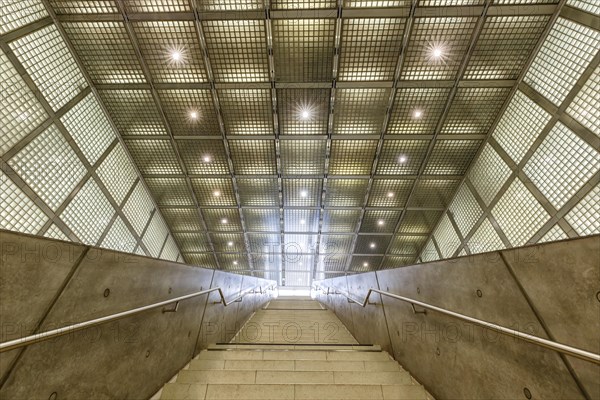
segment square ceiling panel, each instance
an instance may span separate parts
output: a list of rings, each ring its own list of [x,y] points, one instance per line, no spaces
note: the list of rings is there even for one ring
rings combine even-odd
[[[278,207],[280,203],[280,198],[279,187],[277,178],[237,178],[237,184],[240,198],[241,206],[246,207]]]
[[[277,19],[272,21],[273,29],[273,48],[275,63],[276,82],[326,82],[331,81],[333,74],[334,41],[335,19]]]
[[[225,253],[236,253],[245,252],[246,248],[244,239],[244,235],[240,233],[210,233],[211,241],[216,252]]]
[[[349,271],[356,272],[367,272],[377,270],[383,259],[383,256],[353,256],[349,267]]]
[[[324,173],[326,149],[327,142],[324,140],[280,140],[281,155],[282,171],[284,175],[321,175]]]
[[[284,206],[291,207],[318,207],[320,203],[322,191],[322,179],[283,179],[283,194]]]
[[[211,252],[211,244],[209,237],[206,233],[194,232],[176,233],[175,232],[174,237],[182,252],[186,253],[191,252],[198,253]]]
[[[410,207],[431,208],[437,208],[444,209],[449,203],[457,188],[460,181],[456,180],[434,180],[428,179],[418,181],[413,195],[408,206]]]
[[[408,175],[417,174],[430,142],[426,140],[392,140],[388,139],[384,141],[381,153],[377,167],[377,174],[388,175]]]
[[[187,12],[191,11],[190,2],[186,0],[127,0],[124,4],[127,11],[133,13],[149,13],[172,12]]]
[[[183,208],[172,208],[161,208],[161,212],[172,232],[181,232],[202,231],[204,227],[202,227],[198,210],[192,207]]]
[[[114,0],[82,0],[78,1],[66,0],[49,0],[49,2],[52,6],[55,13],[58,14],[82,14],[105,13],[118,13],[119,11]]]
[[[207,77],[197,35],[193,21],[149,21],[137,22],[133,21],[132,25],[139,44],[140,50],[149,69],[154,82],[159,83],[173,82],[178,83],[207,82]]]
[[[360,231],[362,233],[394,233],[396,226],[401,214],[401,211],[375,210],[366,210],[361,224]]]
[[[333,210],[327,209],[323,211],[323,219],[322,232],[337,233],[354,233],[361,217],[361,210],[349,209]]]
[[[206,207],[215,206],[237,206],[237,203],[231,178],[201,178],[203,179],[192,178],[191,183],[197,199],[200,206]]]
[[[405,257],[391,256],[386,256],[383,260],[382,265],[381,263],[380,269],[388,269],[397,268],[401,267],[415,264],[416,260],[416,256]]]
[[[182,173],[179,163],[170,141],[166,140],[140,140],[126,140],[125,143],[129,151],[142,174],[178,174]]]
[[[431,232],[437,223],[443,212],[444,211],[429,211],[407,210],[402,219],[398,231],[400,233],[406,233],[427,234]]]
[[[228,135],[271,135],[274,133],[272,112],[271,93],[269,89],[224,89],[219,91],[219,98],[225,124],[226,131]]]
[[[229,144],[234,167],[234,173],[241,175],[263,175],[276,174],[275,142],[272,140],[230,140]]]
[[[180,89],[172,90],[158,90],[158,94],[166,117],[173,134],[185,136],[192,135],[221,135],[218,117],[214,105],[211,92],[210,90]]]
[[[325,207],[362,207],[364,203],[369,182],[368,179],[328,179],[325,191]]]
[[[399,18],[366,18],[362,19],[344,19],[342,26],[342,35],[339,74],[339,81],[378,81],[393,80],[399,57],[405,23],[405,19]]]
[[[99,94],[107,109],[120,134],[124,136],[133,135],[166,135],[166,130],[151,93],[149,90],[99,90]]]
[[[280,133],[283,135],[326,135],[328,123],[330,91],[329,89],[277,89],[278,110]]]
[[[373,182],[367,205],[370,207],[404,207],[408,198],[414,182],[413,180],[383,179],[380,177],[376,177]]]
[[[390,94],[390,90],[381,88],[363,89],[338,89],[336,92],[336,97],[334,113],[334,134],[348,134],[379,135],[382,129]]]
[[[218,174],[229,174],[230,170],[228,160],[222,140],[179,140],[177,143],[182,159],[189,174],[211,175]]]
[[[262,10],[264,6],[263,0],[204,0],[197,3],[203,11],[233,11],[237,10],[241,11],[256,10]]]
[[[377,147],[377,140],[332,140],[331,149],[329,173],[333,175],[370,175]]]
[[[261,254],[264,263],[274,259],[279,259],[281,255],[281,234],[266,234],[248,233],[248,239],[250,247],[253,254]],[[279,268],[278,264],[277,268]]]
[[[216,82],[269,82],[269,73],[266,46],[265,26],[263,20],[208,20],[202,22],[206,41],[207,50],[209,55],[214,76]]]
[[[427,240],[427,236],[423,235],[398,235],[393,237],[389,249],[389,254],[400,255],[408,255],[417,256],[419,252]]]
[[[123,22],[109,21],[99,22],[63,22],[63,26],[78,55],[81,59],[87,71],[95,83],[117,84],[121,83],[142,83],[146,81],[136,53]]]
[[[444,110],[450,92],[450,88],[401,88],[397,90],[387,132],[389,134],[409,134],[432,135],[435,133],[435,129]]]
[[[390,240],[392,236],[390,235],[359,235],[356,241],[354,252],[356,254],[384,254],[388,246]]]
[[[319,223],[319,210],[286,209],[284,212],[284,232],[311,232],[318,233]]]
[[[271,0],[271,8],[274,10],[285,10],[308,9],[327,9],[336,8],[336,0]]]
[[[435,145],[430,158],[425,169],[425,174],[446,175],[464,175],[474,158],[482,143],[482,140],[438,140]]]
[[[329,258],[339,255],[349,254],[353,251],[352,247],[354,239],[354,235],[337,235],[327,234],[325,235],[321,235],[321,239],[319,249],[319,253]]]
[[[462,17],[447,17],[445,18],[416,18],[407,50],[402,72],[402,79],[413,80],[441,80],[454,78],[462,61],[478,18]],[[434,56],[439,52],[439,57]]]
[[[242,211],[247,231],[252,232],[280,232],[280,214],[279,209],[277,209],[244,208]]]
[[[204,209],[202,212],[208,228],[211,232],[242,232],[242,228],[239,213],[237,208],[213,208],[211,209]]]
[[[146,178],[145,181],[153,196],[153,197],[159,206],[190,206],[194,205],[191,195],[188,190],[186,184],[185,179],[181,178]]]

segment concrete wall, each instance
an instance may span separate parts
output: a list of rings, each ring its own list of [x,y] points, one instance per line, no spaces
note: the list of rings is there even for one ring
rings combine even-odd
[[[176,313],[164,313],[159,309],[12,351],[0,354],[0,399],[47,399],[55,392],[60,399],[148,398],[185,365],[192,356],[211,343],[229,340],[255,309],[269,300],[273,292],[246,295],[243,302],[226,307],[212,302],[220,300],[216,293],[184,301]],[[222,287],[227,298],[235,297],[241,288],[269,285],[270,281],[80,245],[0,230],[1,261],[0,268],[0,341],[5,341],[160,301],[212,287]]]
[[[594,352],[600,354],[600,235],[398,268],[320,281],[324,287],[331,286],[348,291],[362,300],[370,287],[376,288],[412,298],[481,319]],[[526,399],[529,394],[534,399],[600,399],[600,366],[571,358],[517,339],[511,338],[429,311],[425,314],[413,313],[410,304],[386,297],[372,296],[371,300],[377,303],[364,308],[349,304],[344,296],[319,294],[317,299],[332,308],[359,341],[377,343],[389,348],[396,359],[420,381],[437,399]]]

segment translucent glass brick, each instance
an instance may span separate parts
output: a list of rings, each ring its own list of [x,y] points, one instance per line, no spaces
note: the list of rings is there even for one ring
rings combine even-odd
[[[600,233],[600,185],[596,185],[577,205],[572,208],[565,218],[571,225],[579,235],[583,236],[596,234]]]
[[[159,213],[158,212],[153,215],[152,220],[149,225],[145,233],[143,238],[143,242],[149,251],[152,257],[158,258],[168,233],[167,227]]]
[[[1,5],[2,9],[0,13],[0,34],[4,34],[11,31],[48,16],[44,4],[39,0],[3,0]]]
[[[461,244],[461,242],[448,216],[445,213],[438,226],[434,232],[434,236],[440,250],[442,254],[442,258],[448,258],[452,257],[455,252]]]
[[[425,246],[421,254],[421,258],[423,262],[427,262],[434,261],[438,260],[440,258],[436,248],[432,240],[430,239]]]
[[[84,243],[90,245],[97,245],[100,238],[115,212],[112,206],[93,179],[89,179],[70,202],[61,214],[60,217],[79,238]]]
[[[555,224],[538,242],[538,243],[542,243],[547,242],[563,240],[568,238],[568,235],[562,230],[558,224]]]
[[[94,95],[90,94],[77,104],[62,117],[61,120],[91,165],[94,165],[99,158],[116,138],[115,134],[109,121],[104,114]]]
[[[514,247],[525,245],[531,238],[546,222],[550,217],[542,206],[519,179],[515,179],[491,211],[498,224],[510,242]]]
[[[0,52],[0,99],[0,155],[4,154],[29,133],[48,118],[48,116],[29,88],[3,52]]]
[[[54,224],[52,224],[47,230],[44,234],[44,238],[45,237],[66,241],[70,241],[69,237],[59,228]]]
[[[104,184],[115,201],[120,205],[128,192],[137,178],[137,173],[135,167],[127,155],[121,144],[119,142],[98,168],[96,172]]]
[[[580,76],[596,53],[600,43],[600,32],[560,17],[553,27],[525,77],[524,81],[559,107]]]
[[[118,251],[130,253],[134,251],[135,246],[137,245],[137,241],[131,233],[121,218],[118,215],[101,244],[102,247]]]
[[[582,139],[559,122],[557,122],[525,166],[524,171],[531,180],[552,204],[556,209],[560,209],[600,168],[600,154]]]
[[[55,111],[59,109],[80,92],[88,86],[84,78],[62,38],[58,30],[54,25],[50,25],[12,42],[10,46],[48,102]]]
[[[48,218],[22,190],[0,170],[0,228],[32,234],[36,234],[42,227],[47,222]]]
[[[523,157],[551,118],[549,114],[536,104],[520,91],[517,90],[509,105],[506,109],[493,134],[494,139],[499,143],[516,164],[520,163]]]
[[[470,180],[480,196],[487,205],[493,200],[512,172],[510,168],[506,164],[494,149],[487,143],[479,156],[475,164],[468,174]]]
[[[139,182],[133,191],[131,195],[123,207],[122,210],[124,214],[131,223],[138,235],[142,233],[154,208],[152,201],[141,182]]]
[[[567,112],[583,125],[590,129],[595,135],[600,136],[600,96],[598,96],[600,89],[600,67],[599,65],[588,79],[585,84],[568,107]]]
[[[469,188],[466,184],[463,184],[457,192],[448,210],[453,213],[455,221],[464,238],[471,230],[480,217],[483,212]]]
[[[600,4],[595,0],[567,0],[567,5],[577,8],[592,14],[599,15],[600,13]]]
[[[86,169],[70,146],[56,127],[52,125],[38,136],[11,159],[8,163],[40,197],[51,209],[56,210],[86,173]]]
[[[488,219],[486,217],[483,222],[471,237],[467,244],[472,254],[474,254],[504,249],[505,248],[504,244],[496,231]]]
[[[176,261],[180,255],[179,256],[179,251],[175,242],[172,236],[169,236],[162,251],[159,258],[171,261]]]

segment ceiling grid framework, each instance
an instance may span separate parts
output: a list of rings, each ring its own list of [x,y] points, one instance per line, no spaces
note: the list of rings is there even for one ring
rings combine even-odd
[[[468,243],[495,232],[504,247],[514,245],[493,212],[504,193],[525,193],[512,184],[518,180],[551,217],[538,228],[532,238],[560,237],[556,223],[568,236],[591,230],[580,221],[594,209],[589,202],[598,173],[585,168],[589,180],[572,188],[574,195],[557,194],[556,183],[534,168],[557,144],[537,135],[520,160],[511,161],[513,151],[493,135],[483,150],[509,103],[523,93],[560,121],[567,131],[545,135],[569,138],[573,132],[594,149],[597,120],[585,110],[595,97],[592,83],[598,61],[587,62],[565,81],[557,81],[556,88],[574,84],[569,103],[554,104],[543,96],[545,89],[520,81],[559,11],[578,20],[560,23],[577,31],[580,20],[592,21],[589,3],[570,0],[568,7],[557,1],[424,1],[404,2],[244,0],[219,1],[102,1],[26,0],[19,15],[9,16],[1,33],[5,44],[34,36],[54,22],[65,39],[87,81],[120,137],[112,146],[132,157],[143,177],[120,195],[107,182],[100,165],[114,159],[113,151],[104,152],[91,175],[116,211],[99,235],[99,244],[112,242],[124,224],[147,255],[174,254],[173,248],[181,250],[183,262],[279,280],[282,285],[309,286],[313,279],[412,264],[416,261],[473,252]],[[466,178],[475,161],[483,154],[497,154],[511,175],[494,187],[492,203]],[[23,133],[6,144],[11,157],[83,100],[83,96],[49,118],[39,117],[31,129],[13,117],[10,123]],[[132,206],[149,202],[157,204],[142,227],[131,214]],[[92,145],[76,152],[82,160],[95,154]],[[43,221],[43,231],[55,232],[52,216]],[[153,201],[135,190],[135,185],[149,188]],[[567,160],[561,162],[574,174],[585,173]],[[77,182],[77,190],[92,193],[85,180]],[[67,98],[72,88],[58,83]],[[454,205],[451,200],[459,197],[468,203]],[[540,203],[549,195],[555,205]],[[456,214],[470,215],[466,223]],[[73,192],[62,208],[70,206]],[[574,141],[569,151],[582,146]],[[60,230],[72,234],[66,224]]]

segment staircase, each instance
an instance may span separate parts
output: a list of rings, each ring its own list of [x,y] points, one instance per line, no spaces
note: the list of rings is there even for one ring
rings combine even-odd
[[[264,309],[257,311],[238,333],[231,343],[211,345],[194,359],[155,395],[153,399],[171,400],[208,399],[387,399],[433,400],[432,396],[377,345],[360,345],[334,314],[309,298],[280,298],[269,303]]]

